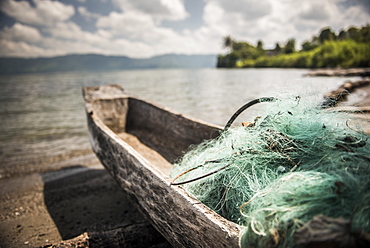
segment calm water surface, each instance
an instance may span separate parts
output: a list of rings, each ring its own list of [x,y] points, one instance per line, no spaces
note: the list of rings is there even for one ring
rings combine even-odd
[[[0,77],[0,116],[1,120],[0,129],[0,177],[11,168],[29,166],[42,166],[43,162],[85,153],[90,149],[87,134],[86,120],[81,90],[85,86],[120,84],[130,92],[140,97],[170,108],[174,110],[208,122],[220,125],[224,125],[232,114],[247,101],[264,96],[278,96],[285,93],[289,93],[297,95],[322,95],[335,88],[350,78],[324,77],[313,78],[303,77],[306,70],[288,69],[258,69],[236,70],[203,69],[195,70],[178,69],[180,70],[145,70],[96,73],[92,72],[41,74],[32,74]],[[258,108],[253,107],[243,118],[253,119],[258,113]]]

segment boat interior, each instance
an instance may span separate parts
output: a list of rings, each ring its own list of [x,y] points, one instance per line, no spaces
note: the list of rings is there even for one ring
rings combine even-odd
[[[121,98],[99,99],[93,102],[95,112],[104,123],[108,127],[135,150],[167,176],[169,175],[174,163],[193,145],[201,142],[205,139],[214,138],[218,133],[219,128],[194,121],[155,105],[139,99],[131,97],[119,97]]]

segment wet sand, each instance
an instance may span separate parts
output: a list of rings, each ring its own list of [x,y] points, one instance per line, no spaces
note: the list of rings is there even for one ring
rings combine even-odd
[[[125,194],[102,166],[93,153],[59,161],[61,165],[59,169],[45,172],[18,174],[12,177],[0,179],[0,247],[38,247],[55,245],[63,240],[67,240],[80,235],[101,232],[119,228],[121,230],[130,229],[131,238],[126,240],[125,247],[170,247],[163,237],[156,231],[128,201]],[[135,235],[141,238],[141,243],[134,240]],[[143,229],[148,233],[144,234],[147,238],[143,239]]]

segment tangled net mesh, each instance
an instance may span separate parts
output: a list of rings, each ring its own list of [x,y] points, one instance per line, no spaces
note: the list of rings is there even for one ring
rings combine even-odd
[[[350,221],[351,232],[370,232],[370,226],[370,165],[369,136],[358,127],[349,123],[349,117],[345,114],[329,110],[324,110],[308,100],[294,97],[290,97],[283,100],[267,104],[263,117],[256,119],[254,125],[231,128],[221,133],[218,138],[206,141],[190,149],[179,161],[172,172],[172,176],[181,175],[175,179],[181,181],[190,180],[212,172],[218,172],[209,176],[183,185],[185,189],[225,218],[245,227],[241,240],[244,246],[265,246],[268,242],[273,247],[295,247],[294,232],[319,214],[333,218],[341,217]]]

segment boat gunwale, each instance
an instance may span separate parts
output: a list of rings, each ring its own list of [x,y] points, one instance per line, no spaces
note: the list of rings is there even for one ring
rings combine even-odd
[[[130,159],[134,160],[142,167],[141,170],[147,170],[153,177],[153,183],[156,179],[167,192],[171,192],[175,196],[181,197],[180,201],[187,202],[190,209],[197,218],[202,218],[202,221],[208,221],[208,223],[225,235],[225,240],[233,247],[240,247],[239,240],[240,231],[244,228],[228,220],[219,215],[186,191],[182,186],[176,186],[170,185],[171,181],[170,177],[161,171],[141,154],[118,136],[113,130],[108,127],[95,111],[94,104],[95,101],[104,100],[112,100],[120,98],[129,99],[138,99],[144,103],[163,110],[186,119],[206,125],[213,126],[209,124],[173,111],[168,108],[164,107],[125,93],[125,95],[91,99],[85,99],[86,112],[92,123],[89,122],[89,131],[90,139],[93,149],[96,154],[99,153],[97,145],[90,129],[92,124],[101,130],[103,134],[107,136],[111,141],[115,143],[127,152],[131,156]],[[176,247],[182,245],[167,236],[170,234],[164,232],[160,226],[158,229],[158,224],[151,220],[151,222],[159,232],[160,232]],[[150,213],[145,213],[142,208],[142,206],[137,206],[143,204],[142,203],[134,201],[139,210],[151,218]],[[114,178],[115,176],[103,162],[103,164]],[[84,90],[84,96],[90,88],[87,86]],[[122,188],[127,191],[127,189],[120,184]],[[135,192],[128,192],[131,194],[135,194]],[[212,247],[213,243],[208,246]],[[115,165],[119,167],[123,165]]]

